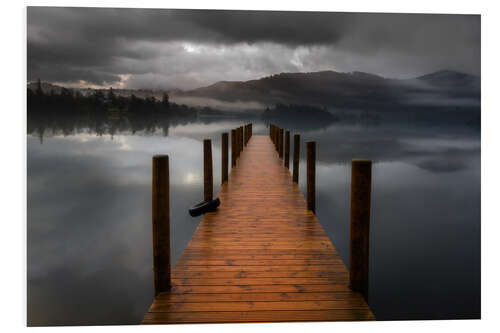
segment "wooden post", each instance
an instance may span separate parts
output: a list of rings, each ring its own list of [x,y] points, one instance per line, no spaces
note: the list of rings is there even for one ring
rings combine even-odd
[[[284,160],[284,164],[287,169],[289,169],[289,165],[290,149],[290,131],[286,131],[285,134],[285,147]]]
[[[244,133],[243,128],[244,127],[240,126],[240,132],[239,141],[240,151],[240,155],[243,150],[244,146],[243,145],[243,137]]]
[[[282,160],[283,158],[284,149],[283,144],[284,144],[283,139],[284,131],[281,127],[279,133],[279,156]]]
[[[275,147],[277,152],[279,153],[279,136],[280,128],[278,127],[276,127],[275,132]]]
[[[276,128],[273,124],[272,139],[272,141],[274,145],[275,149],[276,147]]]
[[[354,291],[359,291],[366,301],[368,301],[368,282],[369,260],[369,232],[370,216],[371,194],[371,178],[372,162],[369,160],[356,159],[352,160],[351,177],[351,196],[350,219],[350,288]]]
[[[212,164],[212,160],[211,139],[205,139],[204,142],[204,150],[203,148],[204,154],[204,201],[208,201],[213,199],[213,179]]]
[[[294,145],[293,166],[293,174],[292,178],[293,182],[298,183],[299,170],[300,152],[300,135],[295,133],[294,138]]]
[[[231,131],[231,166],[234,167],[236,166],[236,131],[237,130],[233,129]]]
[[[162,292],[169,290],[171,286],[170,265],[170,211],[169,188],[169,162],[168,155],[155,155],[152,162],[153,166],[152,175],[152,218],[153,240],[154,283],[155,296]]]
[[[241,152],[243,151],[244,147],[244,128],[242,125],[240,128],[241,132],[240,141]]]
[[[310,210],[315,214],[315,168],[316,146],[316,142],[312,141],[307,143],[307,206],[308,210]]]
[[[274,127],[273,140],[275,149],[277,150],[277,142],[278,134],[277,136],[278,128],[277,126]]]
[[[244,148],[246,145],[246,135],[247,135],[245,126],[240,127],[242,128],[242,147]]]
[[[222,184],[228,180],[228,133],[222,133],[221,154],[221,165],[222,163],[221,170],[221,182]]]
[[[276,147],[276,140],[277,136],[276,133],[277,127],[273,125],[273,131],[272,135],[273,135],[272,139],[275,149]]]
[[[247,123],[245,126],[245,147],[248,143],[249,135],[250,134],[249,131],[249,126]]]
[[[239,156],[240,156],[242,151],[243,151],[242,139],[243,133],[242,127],[240,125],[239,130],[239,138],[238,136],[239,142]]]
[[[240,135],[240,128],[236,128],[236,158],[238,159],[240,155],[240,145],[239,147],[240,141],[239,137]]]

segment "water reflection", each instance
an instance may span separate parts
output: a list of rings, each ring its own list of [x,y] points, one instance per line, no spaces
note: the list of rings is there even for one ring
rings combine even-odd
[[[28,319],[30,325],[134,324],[139,322],[152,301],[151,198],[151,155],[170,154],[173,259],[178,258],[201,219],[188,216],[187,208],[202,199],[202,139],[209,137],[213,139],[214,183],[217,192],[220,181],[220,133],[245,123],[245,119],[210,119],[157,126],[153,131],[132,133],[127,130],[95,134],[88,126],[68,126],[73,130],[66,131],[33,122],[28,140]],[[374,122],[361,118],[340,121],[325,127],[289,126],[301,129],[302,142],[316,139],[318,152],[317,175],[317,215],[344,260],[348,264],[349,161],[356,157],[374,159],[370,283],[370,303],[378,319],[398,319],[477,318],[480,314],[480,131],[469,123],[471,115],[445,122],[441,115],[433,121],[398,116],[398,119],[379,117]],[[305,191],[305,144],[302,145],[300,185]],[[267,134],[266,123],[254,121],[253,134]]]

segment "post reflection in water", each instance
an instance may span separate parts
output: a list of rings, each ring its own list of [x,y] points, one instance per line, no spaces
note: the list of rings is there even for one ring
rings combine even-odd
[[[203,139],[210,138],[213,145],[214,195],[220,187],[221,134],[249,121],[243,119],[211,118],[202,121],[193,119],[173,120],[136,130],[124,124],[113,126],[106,122],[96,127],[89,123],[68,120],[50,123],[40,119],[28,119],[28,225],[28,325],[136,324],[140,322],[153,298],[151,224],[151,155],[167,153],[170,157],[172,252],[175,263],[201,219],[189,217],[188,207],[202,200]],[[348,266],[350,159],[355,158],[373,159],[370,284],[370,306],[378,319],[423,319],[480,318],[480,131],[466,117],[437,116],[420,119],[414,115],[338,121],[325,124],[299,122],[282,125],[293,134],[301,134],[301,159],[299,185],[305,194],[305,141],[317,141],[316,190],[316,211],[319,219],[344,261]],[[268,135],[266,124],[253,119],[253,135]]]

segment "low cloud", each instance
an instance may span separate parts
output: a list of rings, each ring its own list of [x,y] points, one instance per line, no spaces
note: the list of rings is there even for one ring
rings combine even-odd
[[[446,68],[476,74],[480,73],[480,16],[473,15],[389,14],[306,12],[169,10],[165,9],[132,9],[28,7],[28,80],[40,79],[52,82],[73,83],[136,88],[191,89],[223,80],[249,80],[281,72],[315,71],[328,69],[342,71],[365,71],[388,77],[410,77]]]

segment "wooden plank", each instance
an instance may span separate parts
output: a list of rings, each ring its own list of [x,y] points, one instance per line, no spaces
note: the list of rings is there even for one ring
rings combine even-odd
[[[284,292],[280,293],[274,292],[269,292],[267,293],[229,293],[195,294],[184,294],[162,293],[157,296],[157,301],[178,302],[214,302],[241,301],[245,302],[250,301],[305,301],[328,300],[362,299],[359,294],[352,292],[324,292],[320,293],[316,292],[307,293],[289,292]]]
[[[175,323],[213,323],[246,322],[289,322],[312,321],[359,321],[374,320],[373,314],[365,309],[359,310],[348,309],[350,310],[336,309],[338,310],[308,311],[247,311],[239,312],[235,311],[221,312],[196,312],[192,313],[162,312],[151,312],[147,313],[142,324]]]
[[[170,302],[162,300],[157,300],[152,306],[149,312],[180,312],[221,311],[272,311],[295,310],[323,310],[346,309],[368,309],[367,304],[361,299],[347,298],[349,299],[335,300],[294,301],[260,301],[220,302]]]
[[[290,172],[283,166],[269,137],[252,136],[238,160],[237,166],[232,168],[228,182],[222,186],[218,196],[222,201],[218,210],[205,215],[172,271],[172,290],[157,295],[143,321],[144,324],[180,323],[267,322],[280,321],[374,320],[373,314],[359,293],[351,291],[348,286],[349,275],[343,262],[314,214],[307,210],[307,203],[298,186],[292,182]]]
[[[270,271],[258,272],[251,272],[243,270],[235,271],[210,271],[212,272],[182,271],[173,271],[173,278],[176,279],[196,278],[203,279],[229,279],[252,278],[303,278],[305,277],[322,278],[326,277],[331,278],[347,278],[348,276],[347,272],[337,271],[280,271],[274,272]]]
[[[334,284],[314,285],[301,285],[297,284],[279,285],[232,285],[216,286],[210,285],[200,286],[172,285],[171,293],[175,294],[218,293],[258,293],[277,292],[281,293],[296,292],[304,293],[315,292],[347,292],[351,291],[348,287],[347,283],[343,282]]]
[[[246,259],[203,259],[190,260],[186,259],[184,260],[179,260],[178,264],[185,266],[209,265],[226,266],[251,266],[274,265],[298,265],[302,266],[307,265],[326,265],[339,264],[343,262],[339,259],[322,259],[318,260],[312,259],[292,259],[288,260],[278,259],[258,260]]]
[[[324,272],[329,271],[338,271],[345,270],[345,266],[343,264],[323,265],[276,265],[254,266],[245,266],[211,265],[212,266],[203,265],[185,266],[177,265],[173,270],[174,274],[178,272],[186,272],[190,271],[199,272],[209,271],[228,272],[240,271],[251,272],[275,272],[288,271],[286,272],[295,271],[320,271]]]

